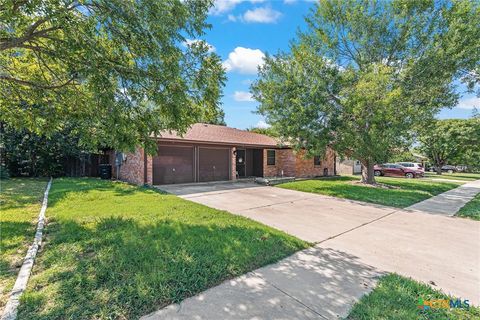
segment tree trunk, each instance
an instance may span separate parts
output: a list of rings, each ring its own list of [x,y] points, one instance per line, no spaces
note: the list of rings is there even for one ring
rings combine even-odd
[[[437,163],[435,170],[436,168],[436,174],[438,175],[442,175],[442,165],[438,165]]]
[[[363,161],[361,162],[362,168],[362,181],[363,183],[372,185],[376,183],[374,173],[374,164],[372,161],[368,160],[367,161]]]

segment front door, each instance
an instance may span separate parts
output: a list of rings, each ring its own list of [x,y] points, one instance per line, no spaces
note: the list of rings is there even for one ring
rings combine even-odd
[[[245,149],[237,149],[236,152],[236,170],[239,177],[245,177],[246,175],[246,168],[245,163],[246,157],[246,153]]]

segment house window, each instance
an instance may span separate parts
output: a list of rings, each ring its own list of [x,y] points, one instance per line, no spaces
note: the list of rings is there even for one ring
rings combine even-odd
[[[267,150],[267,165],[275,165],[275,150]]]
[[[321,157],[319,156],[314,156],[314,166],[320,166],[321,164]]]

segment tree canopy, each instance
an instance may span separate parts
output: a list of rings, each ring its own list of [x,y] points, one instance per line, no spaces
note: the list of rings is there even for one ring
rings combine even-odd
[[[437,174],[441,174],[441,167],[447,164],[458,165],[467,165],[473,168],[480,168],[480,118],[475,117],[470,119],[457,119],[439,120],[435,121],[430,125],[420,130],[418,139],[420,143],[419,149],[431,160],[437,170]]]
[[[26,129],[39,134],[50,134],[62,130],[66,123],[75,122],[82,143],[95,146],[106,145],[122,150],[131,149],[140,143],[152,151],[153,146],[149,136],[168,129],[183,131],[191,124],[198,121],[213,122],[223,121],[219,101],[225,77],[220,58],[209,50],[209,46],[204,41],[186,41],[190,39],[200,39],[209,26],[205,21],[213,0],[173,0],[163,1],[141,0],[136,1],[126,0],[4,0],[0,5],[0,121],[18,129]]]
[[[374,183],[373,165],[387,160],[394,149],[411,142],[410,133],[417,127],[429,122],[441,108],[454,106],[458,98],[452,83],[457,79],[466,79],[478,66],[480,59],[480,4],[470,1],[413,1],[321,0],[306,19],[309,28],[292,41],[289,53],[281,52],[273,56],[267,56],[264,64],[259,71],[259,78],[252,86],[253,95],[260,103],[259,112],[275,130],[291,140],[292,145],[298,148],[304,148],[311,154],[322,154],[327,146],[331,146],[342,156],[353,157],[361,161],[363,168],[363,182]]]

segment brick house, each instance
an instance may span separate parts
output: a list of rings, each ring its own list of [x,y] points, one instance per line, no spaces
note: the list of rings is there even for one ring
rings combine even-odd
[[[118,179],[137,184],[147,184],[152,185],[233,180],[246,177],[271,177],[275,176],[294,177],[311,177],[329,175],[333,175],[335,171],[335,156],[332,150],[328,149],[324,158],[317,157],[306,158],[304,152],[295,152],[289,147],[280,145],[277,140],[269,136],[223,126],[197,123],[190,128],[185,135],[181,136],[166,132],[156,139],[158,147],[157,155],[153,156],[146,155],[143,149],[139,148],[133,153],[128,153],[124,156],[118,171]],[[110,161],[114,168],[113,176],[117,177],[114,152],[111,152]]]

